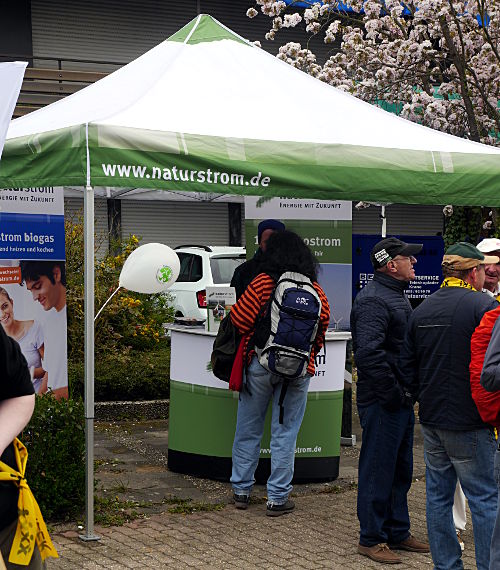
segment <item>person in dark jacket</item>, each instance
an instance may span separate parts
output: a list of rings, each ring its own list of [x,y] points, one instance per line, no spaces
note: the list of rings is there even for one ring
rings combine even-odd
[[[472,244],[460,242],[448,248],[443,258],[442,267],[444,279],[440,289],[423,301],[411,316],[401,357],[400,366],[409,390],[419,402],[419,417],[424,440],[424,450],[426,466],[426,504],[428,535],[435,569],[463,568],[461,559],[462,553],[453,523],[452,508],[457,478],[469,502],[474,533],[477,569],[484,570],[490,568],[490,545],[497,507],[497,492],[493,471],[495,444],[493,428],[483,422],[471,395],[469,364],[471,359],[471,336],[485,313],[499,305],[495,300],[481,293],[485,278],[485,264],[498,263],[498,258],[485,256]]]
[[[35,405],[35,399],[34,390],[26,361],[17,342],[7,336],[0,326],[0,460],[12,469],[17,467],[13,440],[24,428],[30,419]],[[23,567],[32,570],[45,568],[38,547],[34,548],[33,556],[27,566],[12,564],[8,561],[18,524],[18,506],[19,488],[12,481],[1,481],[0,486],[0,566],[3,557],[7,569]]]
[[[260,222],[258,226],[258,242],[259,246],[253,257],[237,267],[234,272],[230,285],[235,288],[236,298],[239,299],[253,279],[261,273],[261,269],[264,253],[266,249],[267,241],[272,234],[277,231],[281,231],[285,230],[285,226],[281,221],[272,219],[267,219]]]
[[[491,338],[486,351],[480,382],[483,388],[489,392],[496,392],[500,391],[500,317],[498,317],[492,329]],[[497,509],[497,514],[491,541],[490,556],[490,568],[500,568],[500,509]],[[500,472],[500,446],[495,453],[494,466],[494,472],[498,475]],[[498,495],[500,505],[500,477],[497,476]]]
[[[415,278],[415,257],[422,249],[422,244],[408,244],[396,238],[387,238],[376,244],[370,254],[374,270],[374,279],[356,295],[351,314],[351,325],[355,363],[357,367],[357,405],[363,433],[358,470],[358,516],[360,527],[359,553],[381,563],[399,563],[402,559],[392,550],[397,549],[419,552],[428,552],[428,545],[418,540],[410,534],[410,523],[407,502],[407,494],[412,482],[413,458],[412,454],[414,421],[413,404],[410,394],[405,392],[398,367],[398,359],[412,307],[404,293],[410,281]]]

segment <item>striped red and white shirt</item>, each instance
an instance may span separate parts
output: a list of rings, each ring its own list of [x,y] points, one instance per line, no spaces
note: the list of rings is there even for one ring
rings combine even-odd
[[[232,308],[230,313],[232,322],[242,335],[247,335],[246,343],[248,344],[254,330],[257,318],[261,309],[268,301],[276,285],[275,281],[267,274],[261,273],[252,281],[238,301]],[[327,297],[320,286],[317,282],[313,282],[313,286],[318,294],[322,304],[319,324],[316,337],[312,347],[311,356],[307,370],[308,374],[313,376],[315,372],[315,356],[321,349],[324,343],[325,335],[329,323],[330,313],[330,309]],[[249,363],[255,351],[251,350],[247,357],[247,363]]]

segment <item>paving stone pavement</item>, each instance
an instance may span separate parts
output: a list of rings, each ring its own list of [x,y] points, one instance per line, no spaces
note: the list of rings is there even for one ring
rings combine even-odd
[[[50,533],[61,558],[48,561],[48,570],[154,568],[246,569],[257,568],[334,569],[351,570],[381,568],[379,564],[359,555],[356,550],[359,529],[356,514],[356,489],[352,482],[357,479],[357,460],[360,446],[341,448],[341,466],[339,480],[325,484],[296,485],[294,489],[295,512],[274,519],[265,516],[265,503],[252,504],[247,511],[236,510],[230,500],[230,484],[210,481],[173,473],[165,468],[167,422],[130,422],[126,424],[100,425],[96,434],[96,455],[103,467],[97,469],[100,494],[114,493],[113,484],[120,480],[123,486],[121,497],[156,501],[145,519],[133,521],[118,527],[95,527],[95,531],[102,539],[96,542],[82,542],[78,536],[82,531],[77,529],[76,523],[57,527]],[[415,480],[409,494],[409,504],[413,533],[420,538],[426,538],[424,465],[420,431],[417,426],[414,450],[415,465],[414,472]],[[175,495],[209,503],[224,503],[222,510],[199,512],[191,514],[172,514],[160,499]],[[402,552],[403,563],[395,567],[405,569],[433,568],[430,555]],[[463,559],[466,570],[475,568],[472,531],[469,524],[464,536],[466,547]],[[257,486],[254,493],[262,499],[266,488]],[[360,432],[355,417],[353,431]]]
[[[296,512],[277,518],[265,517],[265,504],[251,506],[247,511],[240,511],[228,504],[222,511],[197,513],[190,515],[157,514],[148,519],[129,523],[121,527],[103,528],[96,527],[96,532],[103,537],[99,542],[84,543],[79,540],[76,531],[67,531],[53,535],[61,559],[49,562],[49,569],[196,568],[255,568],[338,569],[349,570],[380,568],[379,564],[357,554],[356,549],[358,530],[356,515],[356,490],[296,497]],[[419,481],[413,484],[409,497],[413,533],[420,537],[425,537],[425,482]],[[431,555],[402,553],[403,564],[398,567],[412,569],[432,568]],[[464,567],[475,568],[471,532],[465,532],[466,544]]]

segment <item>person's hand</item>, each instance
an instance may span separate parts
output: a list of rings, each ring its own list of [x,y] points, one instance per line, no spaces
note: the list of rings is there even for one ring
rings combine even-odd
[[[46,372],[43,377],[38,394],[40,395],[46,393],[48,389],[48,373]]]

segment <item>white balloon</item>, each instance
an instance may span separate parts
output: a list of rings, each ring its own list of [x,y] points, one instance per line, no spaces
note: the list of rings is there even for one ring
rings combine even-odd
[[[178,277],[180,270],[180,262],[177,253],[172,249],[164,244],[154,243],[150,243],[139,247],[129,255],[124,264],[120,274],[119,285],[131,291],[150,294],[164,291],[174,283]]]

